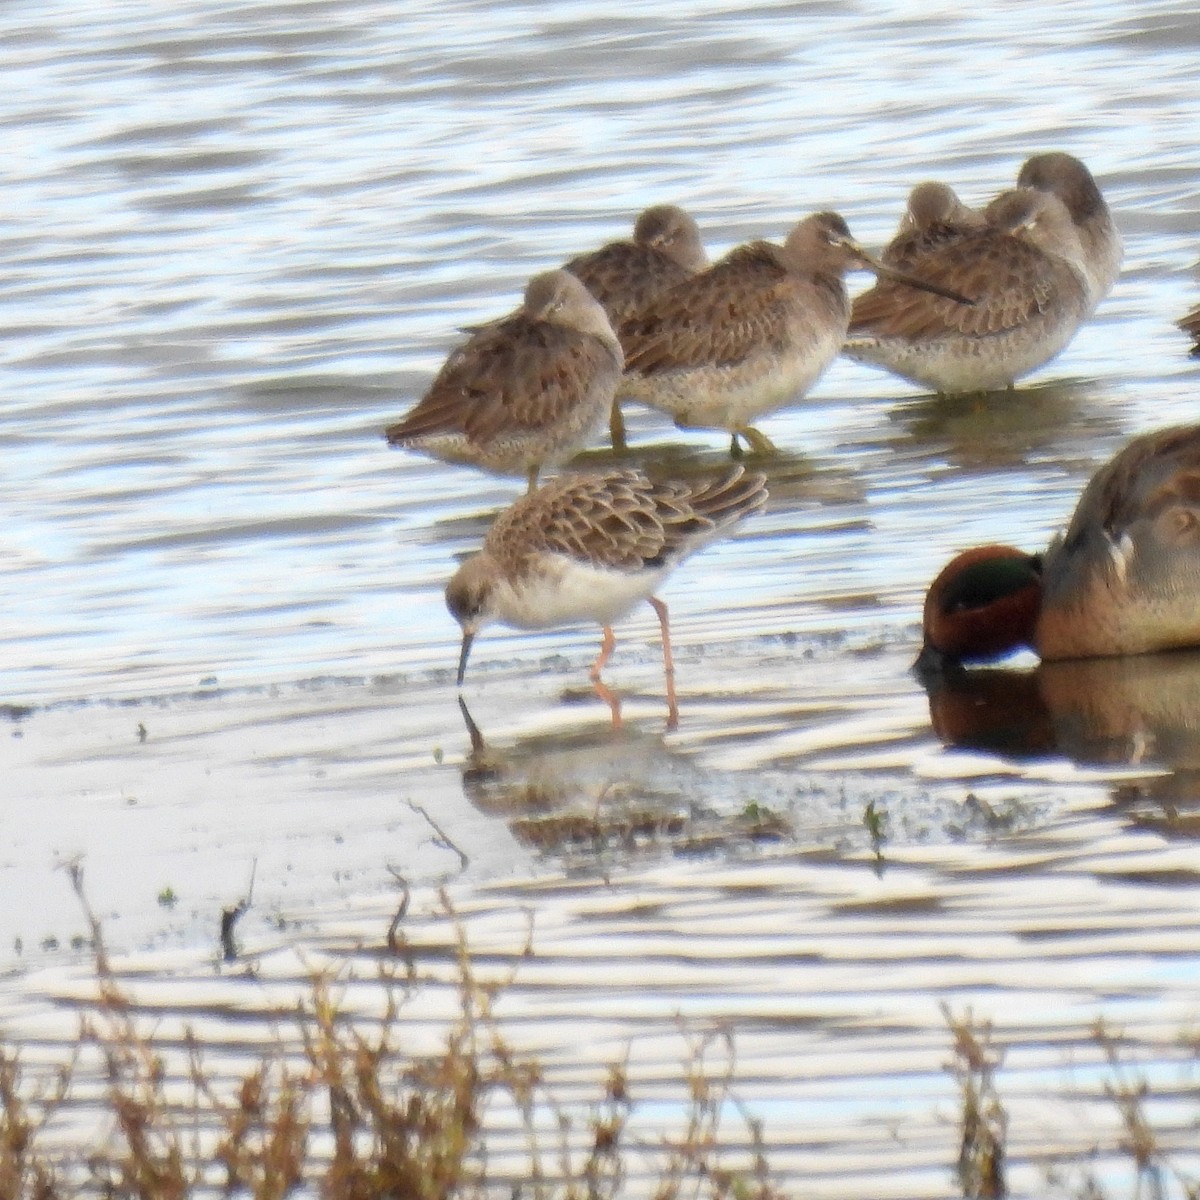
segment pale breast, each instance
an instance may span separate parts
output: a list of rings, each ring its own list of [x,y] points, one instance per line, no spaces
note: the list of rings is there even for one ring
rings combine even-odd
[[[534,630],[581,623],[614,624],[654,593],[667,573],[667,567],[630,571],[596,567],[565,555],[545,553],[540,555],[516,578],[505,579],[495,593],[495,608],[499,621],[516,628]]]

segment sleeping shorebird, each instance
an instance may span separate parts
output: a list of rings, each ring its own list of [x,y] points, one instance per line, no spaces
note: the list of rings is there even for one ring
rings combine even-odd
[[[615,331],[629,317],[646,306],[668,289],[704,269],[708,262],[696,222],[683,210],[673,205],[664,204],[646,208],[635,222],[632,239],[611,242],[596,251],[575,257],[564,265],[564,269],[579,278],[604,308]],[[619,401],[614,399],[610,424],[612,445],[615,450],[625,449],[625,431]]]
[[[737,521],[762,508],[767,497],[765,476],[745,473],[740,466],[708,480],[654,482],[635,469],[561,476],[515,502],[495,519],[479,552],[462,563],[446,588],[446,605],[463,629],[457,680],[462,687],[471,645],[479,630],[493,620],[521,629],[537,630],[590,621],[603,627],[602,647],[590,673],[596,692],[610,707],[614,724],[620,724],[619,699],[601,680],[601,672],[616,645],[612,625],[645,599],[654,607],[660,621],[668,706],[668,724],[672,729],[679,720],[666,605],[653,594],[676,565]]]
[[[843,275],[859,266],[914,288],[928,288],[968,303],[962,295],[899,273],[876,262],[852,239],[843,218],[825,211],[806,218],[793,228],[782,246],[760,240],[737,248],[707,270],[671,288],[644,310],[623,322],[617,332],[626,350],[626,372],[621,391],[670,414],[679,426],[724,429],[732,436],[731,452],[737,455],[741,438],[756,452],[774,453],[773,443],[751,425],[755,419],[800,399],[822,374],[842,346],[850,310]]]
[[[1066,207],[1055,196],[1023,187],[1004,193],[987,206],[983,228],[963,230],[909,259],[908,269],[924,278],[973,296],[975,303],[969,307],[903,289],[886,279],[854,300],[844,351],[849,358],[885,368],[904,378],[943,393],[984,391],[1007,387],[1057,354],[1069,341],[1090,310],[1083,247]]]
[[[963,204],[952,188],[940,182],[924,182],[912,187],[896,234],[880,256],[880,262],[897,269],[909,269],[921,255],[960,236],[964,232],[983,227],[987,221],[982,213]]]
[[[426,394],[404,418],[384,431],[389,443],[449,461],[469,464],[497,473],[526,475],[532,492],[540,469],[567,461],[598,434],[611,410],[623,363],[622,351],[603,308],[574,276],[559,269],[534,276],[527,285],[522,305],[510,316],[477,328],[465,344],[453,350]]]
[[[1089,314],[1111,289],[1119,274],[1123,253],[1122,241],[1107,205],[1090,171],[1079,159],[1062,152],[1036,154],[1025,161],[1018,174],[1016,186],[1032,188],[1056,196],[1066,207],[1078,233],[1083,251],[1083,269],[1088,282]]]

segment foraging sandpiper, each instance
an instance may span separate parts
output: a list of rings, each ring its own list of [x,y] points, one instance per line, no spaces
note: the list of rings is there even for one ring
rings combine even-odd
[[[461,688],[473,639],[483,626],[495,620],[520,629],[537,630],[581,622],[595,622],[603,628],[602,648],[590,672],[596,692],[609,704],[614,724],[620,724],[619,699],[601,680],[601,672],[615,645],[612,625],[645,599],[654,607],[660,621],[670,728],[679,720],[666,606],[654,593],[676,565],[735,522],[762,508],[767,499],[766,480],[762,474],[748,474],[739,466],[707,480],[655,482],[635,469],[560,476],[514,503],[494,520],[480,551],[461,564],[446,589],[446,605],[464,630],[457,677]]]

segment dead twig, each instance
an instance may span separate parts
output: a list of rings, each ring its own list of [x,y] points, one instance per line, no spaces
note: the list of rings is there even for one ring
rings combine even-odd
[[[90,905],[85,893],[83,881],[83,860],[78,856],[59,864],[60,868],[66,871],[72,888],[82,908],[90,929],[97,973],[103,981],[111,981],[112,975],[100,923]]]
[[[431,816],[424,807],[411,801],[407,801],[409,808],[423,817],[434,832],[439,843],[456,854],[460,862],[460,871],[465,871],[469,865],[469,857],[454,842]]]
[[[386,940],[388,951],[394,956],[404,956],[408,979],[411,983],[415,976],[415,962],[408,939],[401,934],[400,926],[408,912],[411,896],[411,890],[407,881],[398,871],[389,865],[388,872],[401,888],[401,898],[397,909],[389,925]]]
[[[223,960],[228,963],[236,961],[240,955],[234,936],[235,925],[251,907],[253,890],[256,875],[257,859],[255,858],[252,863],[249,885],[245,896],[234,907],[223,909],[220,924],[220,940],[222,948]]]

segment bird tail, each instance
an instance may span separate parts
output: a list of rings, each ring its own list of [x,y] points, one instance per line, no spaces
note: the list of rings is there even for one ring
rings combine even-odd
[[[767,478],[763,473],[747,473],[741,465],[735,465],[723,474],[693,487],[690,499],[692,508],[697,516],[712,522],[714,529],[720,529],[763,509],[768,499]]]
[[[424,438],[461,434],[466,398],[460,393],[444,394],[430,391],[404,418],[384,429],[384,437],[390,445],[405,447]]]

